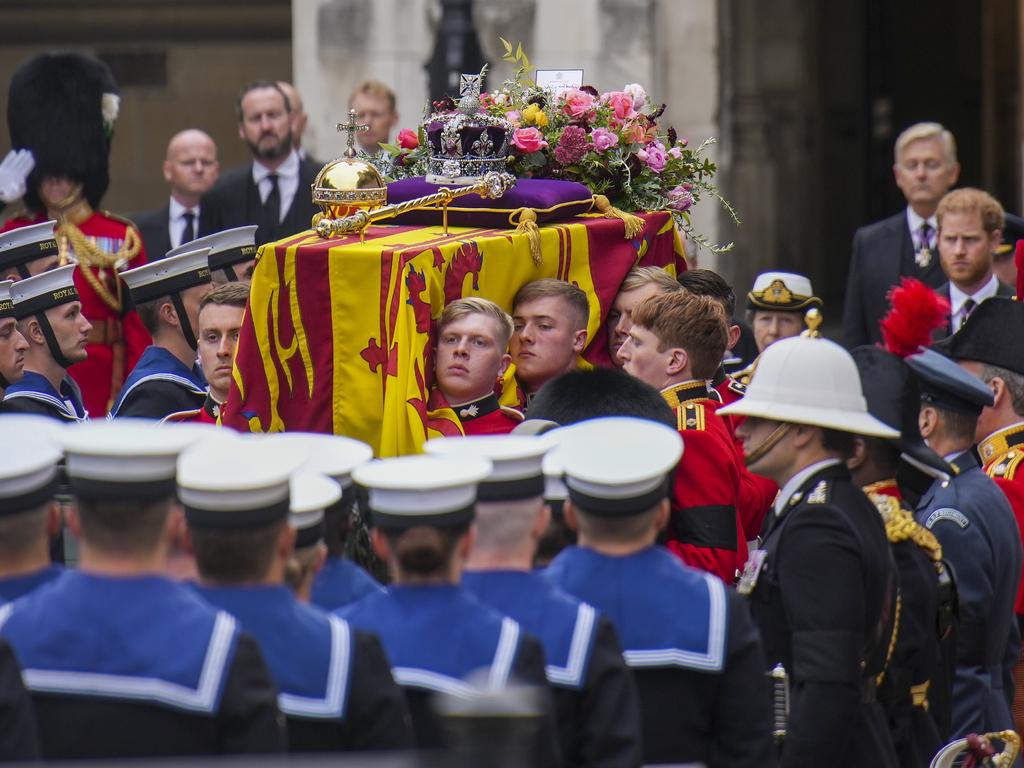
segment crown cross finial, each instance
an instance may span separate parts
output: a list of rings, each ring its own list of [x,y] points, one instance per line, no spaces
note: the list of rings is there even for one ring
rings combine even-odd
[[[469,74],[463,73],[460,77],[460,93],[459,110],[466,114],[471,114],[476,112],[480,105],[480,98],[487,69],[486,63],[478,74]]]
[[[358,123],[357,113],[354,109],[350,109],[348,113],[348,122],[338,123],[336,127],[337,132],[348,131],[346,151],[345,149],[343,156],[351,158],[356,156],[355,141],[356,132],[364,132],[369,130],[369,125]]]

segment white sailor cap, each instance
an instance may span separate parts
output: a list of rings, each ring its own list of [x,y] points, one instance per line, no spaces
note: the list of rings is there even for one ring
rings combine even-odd
[[[290,478],[308,459],[304,451],[276,449],[272,441],[262,436],[215,435],[211,433],[184,451],[178,461],[177,481],[178,497],[184,507],[188,524],[197,528],[227,530],[265,526],[288,518],[290,510]]]
[[[258,225],[247,225],[210,234],[183,244],[167,252],[166,257],[169,258],[193,251],[197,248],[209,247],[208,263],[210,271],[226,270],[236,264],[254,259],[257,251],[255,241]],[[235,280],[233,270],[228,275],[229,279]]]
[[[306,548],[323,540],[325,532],[325,510],[341,500],[342,490],[338,483],[325,475],[300,469],[290,477],[290,492],[291,496],[289,522],[292,527],[296,529],[296,549]]]
[[[0,517],[36,509],[54,498],[57,488],[58,464],[64,454],[59,443],[55,438],[56,430],[47,429],[43,422],[56,422],[52,419],[40,416],[11,416],[0,416]]]
[[[821,307],[821,299],[814,295],[811,282],[806,276],[794,273],[782,272],[767,272],[757,275],[752,289],[748,294],[748,308],[752,310],[796,311],[807,309],[812,306]]]
[[[377,460],[356,468],[353,473],[353,481],[368,489],[373,524],[379,528],[399,530],[419,526],[455,527],[468,525],[473,520],[478,484],[491,474],[491,462],[483,458],[419,455]]]
[[[28,276],[25,266],[30,262],[40,258],[56,255],[60,251],[54,235],[55,221],[49,220],[41,223],[15,229],[0,235],[0,270],[12,268],[17,268],[24,278]]]
[[[19,320],[42,312],[48,309],[80,300],[74,282],[75,265],[70,264],[15,282],[11,287],[11,294],[14,304],[15,315]]]
[[[373,449],[363,442],[342,436],[317,433],[297,432],[267,434],[266,439],[278,444],[300,450],[308,456],[304,469],[330,477],[343,487],[350,486],[352,469],[373,459]]]
[[[211,279],[208,261],[209,248],[197,248],[189,242],[190,249],[186,252],[146,264],[140,267],[119,273],[129,288],[134,304],[141,304],[154,299],[178,293],[191,287],[210,283]]]
[[[683,442],[678,432],[662,424],[648,420],[623,417],[611,417],[583,421],[562,430],[553,461],[561,462],[570,501],[586,512],[596,515],[612,517],[626,516],[647,511],[669,495],[671,478],[683,452]]]
[[[491,474],[479,485],[477,499],[481,502],[494,501],[511,501],[543,496],[545,487],[542,466],[544,456],[552,446],[551,442],[537,436],[515,435],[487,435],[481,436],[435,438],[426,442],[423,447],[427,454],[455,458],[484,458],[492,463]]]
[[[119,419],[115,421],[90,421],[61,431],[61,440],[66,456],[66,471],[74,495],[88,497],[153,499],[174,496],[176,463],[180,453],[197,438],[194,431],[160,427],[154,422],[138,419]]]
[[[9,280],[0,281],[0,319],[11,318],[16,318],[13,300],[11,294],[11,288],[14,282]]]
[[[544,499],[549,502],[564,502],[570,494],[564,480],[564,470],[557,444],[544,456],[542,469],[544,476]]]

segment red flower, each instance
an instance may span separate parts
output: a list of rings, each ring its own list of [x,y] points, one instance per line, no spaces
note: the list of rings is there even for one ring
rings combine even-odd
[[[419,144],[418,136],[416,132],[409,128],[403,128],[399,133],[397,139],[399,147],[405,150],[413,150],[417,148]]]

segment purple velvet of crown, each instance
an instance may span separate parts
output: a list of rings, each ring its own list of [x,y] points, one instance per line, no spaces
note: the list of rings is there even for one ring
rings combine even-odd
[[[508,150],[508,137],[513,128],[507,119],[476,111],[470,112],[459,111],[432,114],[424,125],[424,131],[431,148],[426,181],[437,184],[473,184],[488,172],[506,172]]]

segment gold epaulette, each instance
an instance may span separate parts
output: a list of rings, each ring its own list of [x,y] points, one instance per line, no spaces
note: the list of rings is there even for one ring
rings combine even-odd
[[[117,221],[137,230],[138,228],[134,221],[125,216],[114,213],[105,209],[100,211],[102,215],[110,219]]]
[[[702,403],[694,402],[686,402],[681,404],[677,409],[677,429],[680,431],[688,430],[693,431],[704,431],[706,428],[706,417],[705,408]]]
[[[986,473],[993,478],[1009,480],[1014,479],[1016,471],[1018,467],[1024,459],[1024,452],[1018,448],[1009,451],[987,467]]]
[[[934,535],[928,530],[916,522],[913,516],[909,511],[902,507],[897,499],[889,495],[876,493],[867,494],[878,510],[884,522],[888,539],[891,544],[909,540],[927,553],[932,560],[937,561],[942,559],[942,553],[941,546]]]

